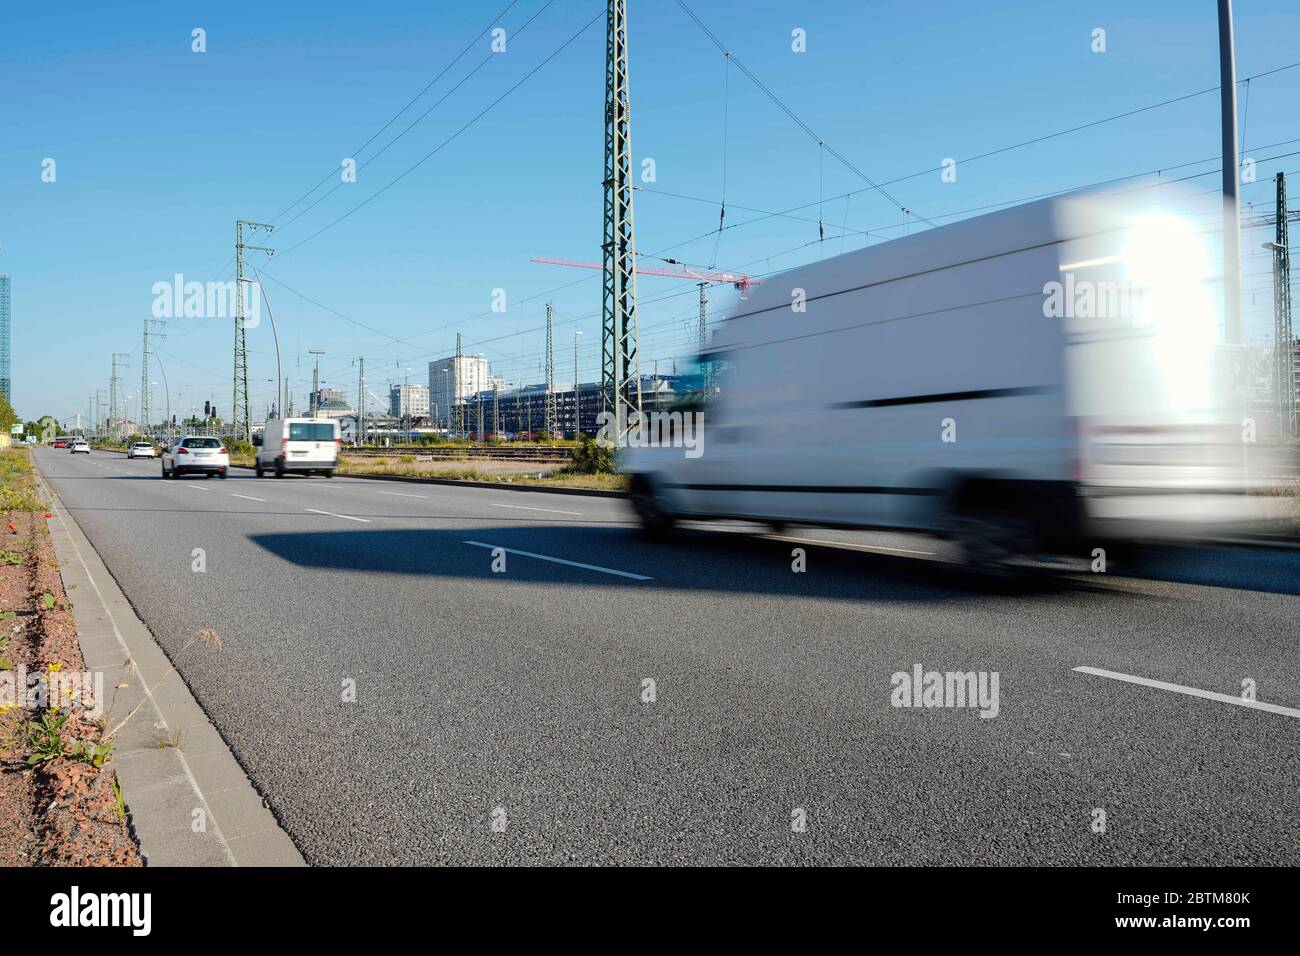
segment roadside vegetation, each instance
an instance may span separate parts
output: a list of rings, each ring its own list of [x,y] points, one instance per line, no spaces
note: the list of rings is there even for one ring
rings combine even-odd
[[[389,458],[350,458],[345,455],[339,461],[335,474],[360,476],[373,475],[390,475],[403,477],[485,482],[514,485],[573,488],[593,490],[625,491],[627,487],[626,476],[613,473],[583,472],[569,467],[558,469],[508,462],[475,461],[473,466],[449,463],[445,460],[418,462],[414,455]]]
[[[139,851],[130,833],[115,774],[108,766],[114,746],[105,721],[76,689],[70,695],[52,694],[50,688],[67,679],[69,689],[83,686],[78,678],[86,669],[46,522],[53,517],[40,497],[27,448],[0,450],[0,644],[0,818],[4,823],[4,839],[0,841],[0,865],[140,865]]]

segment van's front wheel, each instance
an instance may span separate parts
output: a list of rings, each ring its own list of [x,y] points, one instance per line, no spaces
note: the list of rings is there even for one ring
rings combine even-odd
[[[630,489],[631,503],[640,523],[643,534],[653,539],[661,539],[670,535],[676,523],[674,515],[665,509],[650,480],[644,476],[638,475],[633,477]]]

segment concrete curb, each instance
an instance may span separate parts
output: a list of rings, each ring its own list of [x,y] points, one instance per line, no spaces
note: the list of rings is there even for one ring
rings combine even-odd
[[[38,472],[38,481],[51,502],[56,519],[48,523],[87,669],[104,673],[105,696],[111,701],[119,683],[113,714],[119,720],[144,700],[142,708],[118,734],[112,761],[144,860],[150,866],[303,866],[307,865],[178,674],[168,674],[172,666],[56,493]],[[182,749],[157,745],[175,732],[181,734]]]
[[[338,478],[390,481],[423,484],[434,484],[484,488],[525,492],[613,498],[629,498],[628,493],[601,489],[589,489],[539,486],[501,482],[491,482],[438,478],[427,478],[406,476],[371,474],[338,474]],[[250,471],[254,470],[252,466],[236,465],[232,464],[230,468],[237,468]]]

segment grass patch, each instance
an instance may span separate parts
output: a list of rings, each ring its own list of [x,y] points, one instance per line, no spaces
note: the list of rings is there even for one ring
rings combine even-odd
[[[37,494],[30,457],[26,449],[10,448],[0,451],[0,511],[45,511],[45,506]]]
[[[335,474],[360,476],[375,475],[389,475],[405,477],[484,482],[506,485],[519,485],[596,490],[626,491],[628,479],[623,475],[606,473],[582,474],[565,470],[553,471],[533,465],[520,467],[517,463],[502,463],[502,469],[508,466],[510,470],[494,469],[489,461],[472,466],[449,464],[445,461],[431,462],[405,461],[399,459],[349,459],[345,457],[339,461]]]

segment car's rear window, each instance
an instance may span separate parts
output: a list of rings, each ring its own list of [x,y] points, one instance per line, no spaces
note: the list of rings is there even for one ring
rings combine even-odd
[[[215,438],[190,438],[184,440],[183,445],[188,448],[217,448],[221,447],[221,443]]]
[[[335,437],[334,423],[322,423],[290,422],[289,427],[289,440],[296,441],[333,441]]]

